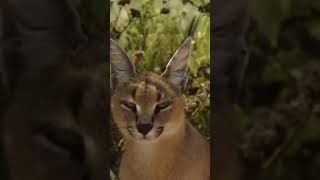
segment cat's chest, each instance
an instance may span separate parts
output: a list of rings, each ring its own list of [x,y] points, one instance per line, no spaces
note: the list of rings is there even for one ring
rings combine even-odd
[[[155,152],[150,149],[145,149],[135,153],[131,152],[124,153],[121,164],[121,167],[120,172],[123,171],[130,171],[129,175],[130,174],[135,176],[142,180],[152,179],[153,180],[162,179],[166,179],[173,170],[174,168],[174,158],[172,154],[168,154],[158,153]]]
[[[123,154],[122,163],[131,164],[135,164],[135,166],[134,167],[142,169],[151,169],[152,167],[167,166],[164,164],[169,163],[169,159],[173,159],[172,155],[170,155],[166,156],[166,153],[162,153],[155,150],[154,148],[145,147],[143,148],[139,148],[139,150],[129,150]]]
[[[122,167],[120,170],[120,179],[125,180],[194,180],[199,178],[199,175],[193,176],[197,173],[194,173],[192,169],[190,169],[183,167],[183,171],[180,169],[182,168],[180,163],[167,164],[169,165],[167,166],[166,166],[160,162],[150,162],[150,164],[146,163],[142,164],[126,164],[126,162],[122,162]],[[128,166],[132,167],[130,168],[126,167]]]

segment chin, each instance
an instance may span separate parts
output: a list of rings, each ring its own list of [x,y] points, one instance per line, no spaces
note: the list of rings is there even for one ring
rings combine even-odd
[[[136,141],[143,143],[153,143],[157,142],[160,138],[160,136],[161,134],[157,136],[150,136],[142,137],[144,136],[135,137]]]

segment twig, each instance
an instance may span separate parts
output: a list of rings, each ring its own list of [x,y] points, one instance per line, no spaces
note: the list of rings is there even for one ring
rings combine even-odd
[[[186,0],[186,2],[187,2],[191,5],[197,8],[201,7],[197,5],[191,0]]]
[[[121,36],[122,33],[126,30],[127,30],[127,29],[133,21],[134,18],[130,18],[130,19],[127,25],[119,32],[119,36]]]

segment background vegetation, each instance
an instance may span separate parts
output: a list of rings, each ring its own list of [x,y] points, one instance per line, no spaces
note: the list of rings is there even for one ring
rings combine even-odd
[[[251,21],[247,36],[250,59],[247,69],[246,80],[243,85],[243,92],[239,99],[239,103],[234,106],[237,114],[239,151],[246,180],[282,179],[301,180],[320,180],[320,64],[320,0],[249,0]],[[152,70],[159,72],[170,56],[185,38],[185,33],[194,16],[198,15],[202,17],[194,37],[193,49],[189,66],[190,70],[189,74],[190,78],[186,92],[187,112],[190,116],[192,122],[200,131],[204,135],[209,138],[210,131],[209,126],[209,50],[210,46],[209,15],[210,7],[207,0],[169,0],[165,1],[153,0],[110,0],[111,20],[110,32],[112,38],[117,40],[122,48],[128,53],[139,67],[139,71]],[[104,11],[104,0],[96,0],[100,3],[91,13],[86,11],[87,7],[79,9],[90,34],[99,31],[103,32],[103,20],[98,20],[105,16]],[[112,169],[117,170],[123,143],[116,132],[112,131],[114,146],[110,150],[112,161]]]
[[[210,119],[210,37],[209,0],[165,0],[161,1],[155,0],[141,0],[137,1],[123,0],[111,0],[110,5],[110,30],[111,38],[115,39],[131,58],[138,67],[138,71],[150,71],[161,72],[171,56],[187,36],[187,31],[192,21],[195,16],[200,17],[199,23],[193,37],[192,53],[189,62],[189,79],[185,95],[187,106],[186,111],[191,121],[200,131],[205,136],[209,139],[210,131],[209,123]],[[119,164],[120,155],[123,147],[123,142],[116,131],[112,128],[112,136],[114,145],[111,149],[112,165],[112,169],[117,171]]]
[[[244,91],[237,105],[235,105],[237,116],[239,139],[239,153],[244,163],[245,179],[263,180],[268,179],[315,180],[320,179],[320,81],[320,1],[308,0],[250,0],[250,7],[251,21],[247,37],[250,55],[250,62],[247,68],[246,81],[243,85]]]

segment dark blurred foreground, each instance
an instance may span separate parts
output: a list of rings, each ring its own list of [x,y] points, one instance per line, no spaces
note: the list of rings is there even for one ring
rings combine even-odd
[[[21,180],[41,180],[60,179],[77,180],[106,179],[108,172],[106,155],[108,130],[107,116],[108,112],[108,84],[106,80],[108,76],[107,53],[107,42],[105,36],[107,31],[104,24],[106,17],[105,1],[101,1],[33,0],[2,0],[0,4],[0,52],[0,65],[1,69],[0,84],[0,168],[0,179]],[[99,9],[99,14],[94,11]]]
[[[320,44],[320,2],[311,0],[304,1],[296,0],[252,0],[248,1],[250,19],[249,28],[245,30],[246,9],[245,1],[226,0],[228,1],[215,1],[213,10],[217,15],[213,17],[213,47],[212,52],[214,59],[212,70],[214,76],[211,84],[214,91],[213,97],[214,111],[213,138],[214,176],[219,180],[251,179],[256,180],[272,179],[315,180],[320,178],[320,120],[320,54],[319,50]],[[242,50],[248,51],[249,56],[241,55]],[[246,43],[241,44],[241,40],[244,36],[245,31]],[[234,95],[239,95],[235,105],[233,99]],[[241,87],[241,94],[237,94],[237,87]],[[241,73],[245,72],[244,80]]]
[[[316,180],[320,178],[320,79],[320,1],[278,0],[252,0],[250,4],[251,21],[247,35],[248,50],[250,54],[250,60],[247,67],[246,78],[243,85],[243,92],[239,99],[238,104],[235,106],[239,139],[239,153],[245,166],[244,173],[244,179],[267,179]]]

